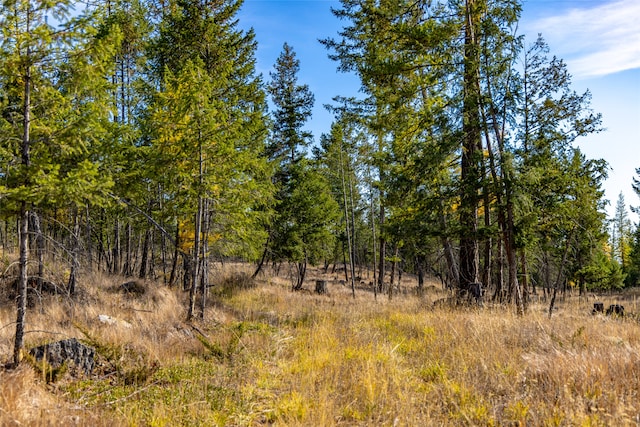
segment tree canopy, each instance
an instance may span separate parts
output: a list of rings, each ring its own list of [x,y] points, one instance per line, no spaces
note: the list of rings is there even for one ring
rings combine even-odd
[[[462,299],[473,285],[481,284],[490,299],[511,305],[523,314],[533,293],[553,294],[570,286],[585,290],[638,284],[640,251],[639,225],[630,223],[623,198],[618,201],[612,225],[607,222],[602,184],[609,170],[604,160],[587,158],[575,145],[581,137],[601,131],[601,116],[590,108],[591,93],[575,93],[566,64],[554,55],[542,36],[530,42],[517,31],[522,5],[518,0],[391,1],[343,0],[333,13],[344,25],[340,32],[321,41],[341,71],[354,73],[360,80],[361,98],[337,98],[329,108],[335,118],[331,128],[316,139],[306,128],[315,100],[309,85],[298,80],[302,65],[287,41],[266,80],[256,72],[256,36],[238,28],[239,0],[119,1],[87,5],[72,14],[72,0],[3,2],[0,48],[0,212],[2,248],[19,253],[14,275],[19,285],[15,362],[23,341],[28,279],[44,280],[46,257],[70,265],[66,289],[73,295],[78,274],[91,269],[158,280],[172,287],[179,283],[190,293],[188,317],[205,314],[211,260],[257,262],[256,276],[267,262],[279,269],[283,263],[295,271],[293,289],[303,288],[307,265],[342,264],[355,292],[356,269],[375,272],[371,292],[393,291],[396,277],[402,270],[417,274],[420,290],[426,275],[433,275]],[[633,179],[633,188],[640,195],[640,178]]]

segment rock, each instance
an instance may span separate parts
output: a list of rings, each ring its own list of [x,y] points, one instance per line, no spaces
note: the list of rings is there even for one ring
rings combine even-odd
[[[144,284],[138,281],[133,281],[125,282],[119,286],[119,290],[124,293],[138,295],[142,295],[146,293],[146,288]]]
[[[60,367],[66,362],[72,362],[87,375],[91,373],[95,365],[95,349],[80,343],[76,338],[72,338],[55,342],[32,348],[29,352],[38,362],[45,358],[48,364],[55,369]]]
[[[98,320],[102,323],[113,325],[118,325],[122,326],[126,328],[131,328],[132,326],[130,323],[125,321],[114,318],[105,314],[102,314],[98,315]]]

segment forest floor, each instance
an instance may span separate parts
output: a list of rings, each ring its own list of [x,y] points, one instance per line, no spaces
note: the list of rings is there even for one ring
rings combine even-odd
[[[287,272],[276,275],[268,271],[256,281],[249,280],[249,266],[228,264],[214,268],[210,300],[203,319],[186,323],[187,293],[152,282],[142,282],[144,294],[127,294],[116,291],[125,278],[99,275],[82,275],[76,297],[53,295],[34,301],[27,315],[26,349],[44,343],[74,337],[97,350],[97,365],[89,376],[71,368],[56,372],[26,356],[19,369],[0,369],[0,425],[174,426],[183,425],[251,426],[268,424],[292,426],[372,425],[379,426],[538,425],[640,425],[640,334],[638,289],[619,294],[559,297],[550,319],[547,300],[533,302],[524,316],[518,316],[512,307],[487,304],[482,308],[434,308],[433,302],[448,295],[438,283],[430,283],[421,296],[415,295],[416,279],[407,275],[394,295],[372,295],[369,276],[359,280],[354,298],[351,287],[342,281],[344,272],[324,274],[319,270],[311,270],[303,292],[293,292]],[[15,325],[15,308],[5,284],[0,296],[0,363],[11,361]],[[623,303],[628,314],[623,318],[590,314],[595,300],[608,304]],[[328,294],[318,295],[313,292],[316,280],[327,280]]]

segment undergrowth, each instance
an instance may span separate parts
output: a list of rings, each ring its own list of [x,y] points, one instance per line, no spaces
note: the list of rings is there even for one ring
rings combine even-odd
[[[88,425],[228,425],[243,426],[268,424],[293,426],[364,425],[414,426],[503,425],[635,425],[640,424],[640,326],[634,318],[618,319],[590,314],[590,302],[571,297],[559,302],[559,309],[549,320],[545,306],[533,304],[524,316],[516,316],[509,307],[433,309],[431,303],[442,294],[403,295],[375,300],[369,292],[359,291],[355,299],[337,283],[329,286],[329,296],[290,291],[287,281],[271,279],[234,286],[232,278],[224,281],[226,288],[212,293],[214,300],[203,319],[191,324],[183,322],[185,295],[161,289],[133,298],[107,292],[112,285],[104,277],[97,287],[88,289],[84,305],[58,299],[30,314],[31,342],[41,341],[48,335],[76,336],[96,349],[102,364],[89,376],[77,377],[22,365],[18,371],[0,371],[0,424],[48,425],[57,417]],[[11,332],[7,327],[0,329],[0,350],[9,355]],[[106,326],[95,319],[100,312],[123,322]],[[3,326],[11,322],[11,310],[0,311]],[[38,411],[24,409],[29,401],[39,402]],[[627,310],[638,312],[634,302]]]

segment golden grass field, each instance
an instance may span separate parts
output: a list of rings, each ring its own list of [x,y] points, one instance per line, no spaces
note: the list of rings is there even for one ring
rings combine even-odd
[[[148,282],[146,294],[134,298],[110,290],[126,279],[107,276],[82,276],[77,298],[50,296],[28,311],[26,348],[73,336],[97,348],[101,362],[90,377],[73,375],[73,370],[60,373],[54,382],[39,365],[27,361],[15,370],[0,369],[0,426],[84,425],[89,426],[249,426],[258,425],[297,426],[598,426],[636,426],[640,424],[640,325],[633,315],[622,319],[590,314],[595,296],[560,298],[553,316],[549,319],[547,302],[534,303],[523,317],[518,317],[511,306],[455,309],[433,308],[433,301],[446,295],[438,286],[430,286],[421,298],[410,291],[389,297],[359,289],[353,299],[350,290],[329,276],[329,295],[317,295],[312,292],[292,292],[286,277],[263,277],[250,289],[235,289],[231,286],[244,267],[226,265],[211,272],[216,282],[205,319],[187,325],[184,292]],[[11,361],[16,308],[4,301],[0,311],[0,362]],[[639,312],[633,292],[622,295],[598,295],[605,304],[622,301],[628,313]],[[97,319],[101,313],[119,321],[108,325]],[[409,277],[403,284],[409,290],[416,286]],[[312,290],[316,272],[305,286]]]

